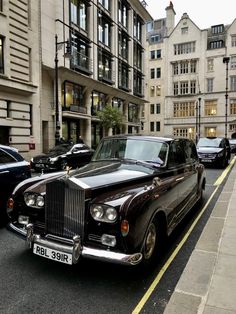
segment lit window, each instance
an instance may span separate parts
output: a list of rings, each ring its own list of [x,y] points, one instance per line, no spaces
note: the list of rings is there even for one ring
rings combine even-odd
[[[216,135],[216,127],[205,127],[205,136],[208,137],[215,137]]]
[[[210,72],[214,71],[214,59],[208,59],[207,62],[207,71]]]
[[[213,101],[205,101],[205,115],[208,116],[215,116],[217,113],[217,104],[215,100],[211,100]]]
[[[230,99],[230,114],[232,115],[236,115],[236,99]]]

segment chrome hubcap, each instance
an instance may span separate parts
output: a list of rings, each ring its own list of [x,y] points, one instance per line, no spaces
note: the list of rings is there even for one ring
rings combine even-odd
[[[149,228],[146,239],[145,244],[144,253],[144,257],[145,259],[149,259],[152,255],[155,247],[156,241],[156,229],[154,224],[152,223],[149,227]]]

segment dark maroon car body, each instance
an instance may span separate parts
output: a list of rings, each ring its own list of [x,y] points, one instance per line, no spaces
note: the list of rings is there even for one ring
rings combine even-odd
[[[161,239],[170,234],[175,227],[192,207],[202,198],[202,193],[205,187],[205,175],[204,166],[199,163],[195,145],[192,141],[185,139],[163,138],[144,136],[121,135],[104,138],[101,142],[96,151],[91,162],[82,168],[68,173],[62,172],[39,176],[23,182],[16,188],[9,202],[8,212],[11,220],[8,229],[25,239],[35,254],[69,264],[77,263],[81,257],[132,265],[151,261],[162,244]]]

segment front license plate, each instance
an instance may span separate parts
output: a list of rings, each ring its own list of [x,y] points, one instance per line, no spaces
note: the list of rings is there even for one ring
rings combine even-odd
[[[35,164],[35,167],[38,168],[44,168],[44,165],[42,164]]]
[[[33,251],[34,254],[50,259],[56,261],[67,264],[72,265],[72,254],[67,253],[60,251],[44,247],[40,245],[36,244],[34,244]]]
[[[205,162],[209,162],[209,163],[213,161],[210,159],[203,159],[200,161]]]

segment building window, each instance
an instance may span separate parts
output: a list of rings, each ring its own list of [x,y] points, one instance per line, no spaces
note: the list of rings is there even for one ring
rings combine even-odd
[[[156,87],[156,96],[161,96],[161,87],[162,86],[158,85]]]
[[[128,105],[128,122],[137,123],[138,121],[138,112],[139,114],[138,106],[136,104],[130,103]]]
[[[150,59],[155,59],[155,50],[151,50],[153,51],[150,51]]]
[[[128,24],[128,11],[129,7],[127,6],[126,2],[125,2],[121,0],[119,2],[119,8],[118,19],[120,24],[126,28],[127,28]]]
[[[178,89],[179,85],[178,82],[175,82],[173,85],[174,95],[178,95]]]
[[[156,131],[159,132],[160,130],[160,121],[156,121]]]
[[[185,74],[188,73],[188,61],[184,61],[186,62],[181,62],[180,65],[180,72],[181,74]]]
[[[150,132],[154,132],[154,122],[150,122]]]
[[[134,94],[138,96],[143,96],[143,77],[142,73],[136,70],[134,70],[134,77],[133,75],[134,82],[133,84]]]
[[[205,127],[205,136],[208,137],[216,137],[216,127]]]
[[[155,34],[157,35],[151,35],[149,41],[150,39],[150,44],[152,44],[157,43],[161,41],[161,38],[159,34]]]
[[[75,70],[78,69],[87,71],[91,71],[91,65],[92,65],[91,61],[89,57],[89,42],[86,42],[84,39],[80,38],[79,34],[77,33],[73,33],[71,34],[72,52],[72,56],[71,65]]]
[[[174,63],[173,66],[173,73],[174,75],[178,75],[179,71],[178,63]]]
[[[174,54],[177,55],[183,54],[187,54],[195,52],[195,42],[187,42],[189,43],[175,44],[174,47]]]
[[[224,45],[223,40],[218,40],[210,42],[210,49],[218,49],[224,47]]]
[[[98,0],[98,1],[106,10],[110,11],[110,0]]]
[[[87,113],[87,110],[84,104],[83,86],[79,85],[66,81],[65,81],[62,86],[62,110],[83,113]]]
[[[161,50],[159,49],[157,50],[156,51],[156,57],[157,59],[161,58]]]
[[[207,71],[210,72],[214,71],[214,59],[207,59]]]
[[[134,12],[134,19],[133,21],[134,37],[140,41],[141,43],[142,37],[142,24],[144,24],[144,23],[141,18],[138,14]]]
[[[231,76],[230,79],[230,90],[232,91],[236,91],[236,76]]]
[[[104,50],[102,49],[100,49],[98,53],[98,79],[103,81],[112,82],[112,56]]]
[[[208,116],[215,116],[217,113],[217,104],[215,100],[210,100],[212,101],[205,101],[205,115]]]
[[[106,17],[103,13],[99,12],[98,15],[98,38],[101,43],[109,47],[111,46],[111,21],[107,18]]]
[[[151,69],[150,70],[150,77],[151,79],[155,79],[155,69],[153,68]]]
[[[173,116],[176,117],[191,117],[195,116],[195,106],[194,102],[177,102],[179,103],[174,103],[174,109]]]
[[[118,75],[119,81],[119,88],[124,88],[122,89],[128,90],[129,88],[129,68],[128,64],[127,64],[123,62],[119,61],[119,71]]]
[[[0,73],[2,73],[3,75],[4,71],[4,58],[3,47],[3,43],[4,39],[1,37],[0,38]]]
[[[196,92],[196,81],[190,81],[190,92],[191,94],[195,94]]]
[[[128,37],[125,32],[124,32],[121,30],[119,30],[119,57],[120,55],[123,59],[128,60],[129,50],[129,41]]]
[[[174,128],[173,131],[173,135],[176,137],[188,138],[188,128]]]
[[[231,56],[230,61],[230,68],[232,69],[236,69],[236,56]]]
[[[154,104],[150,104],[150,114],[160,114],[160,104],[159,103],[155,105]]]
[[[79,0],[70,0],[70,6],[71,18],[71,22],[79,26],[81,29],[86,30],[87,30],[87,6],[85,1]]]
[[[96,112],[104,109],[106,105],[106,94],[100,93],[102,92],[93,91],[91,95],[91,113],[92,115],[96,115]]]
[[[236,115],[236,99],[231,99],[230,102],[230,115]]]
[[[133,54],[134,52],[133,58],[134,66],[141,70],[142,70],[142,54],[143,50],[141,46],[138,43],[134,42],[134,50]]]
[[[222,24],[218,25],[216,25],[211,27],[212,34],[218,34],[223,32],[224,30],[224,25]]]
[[[155,86],[150,86],[150,97],[154,97],[155,95]]]
[[[180,29],[182,30],[181,31],[182,35],[187,34],[188,34],[188,27],[184,27]]]
[[[232,47],[236,47],[236,35],[232,35],[231,38],[231,45]]]
[[[155,112],[155,111],[154,108],[155,110],[154,104],[150,104],[150,114],[154,114]]]
[[[161,68],[156,68],[156,78],[161,78]]]
[[[188,81],[184,81],[180,82],[180,94],[183,95],[190,93],[189,92],[188,85]]]
[[[197,61],[195,60],[191,60],[190,65],[190,73],[196,73]]]
[[[236,124],[230,124],[229,127],[229,131],[234,132],[236,131]]]
[[[213,78],[208,78],[207,81],[207,92],[213,92]]]

